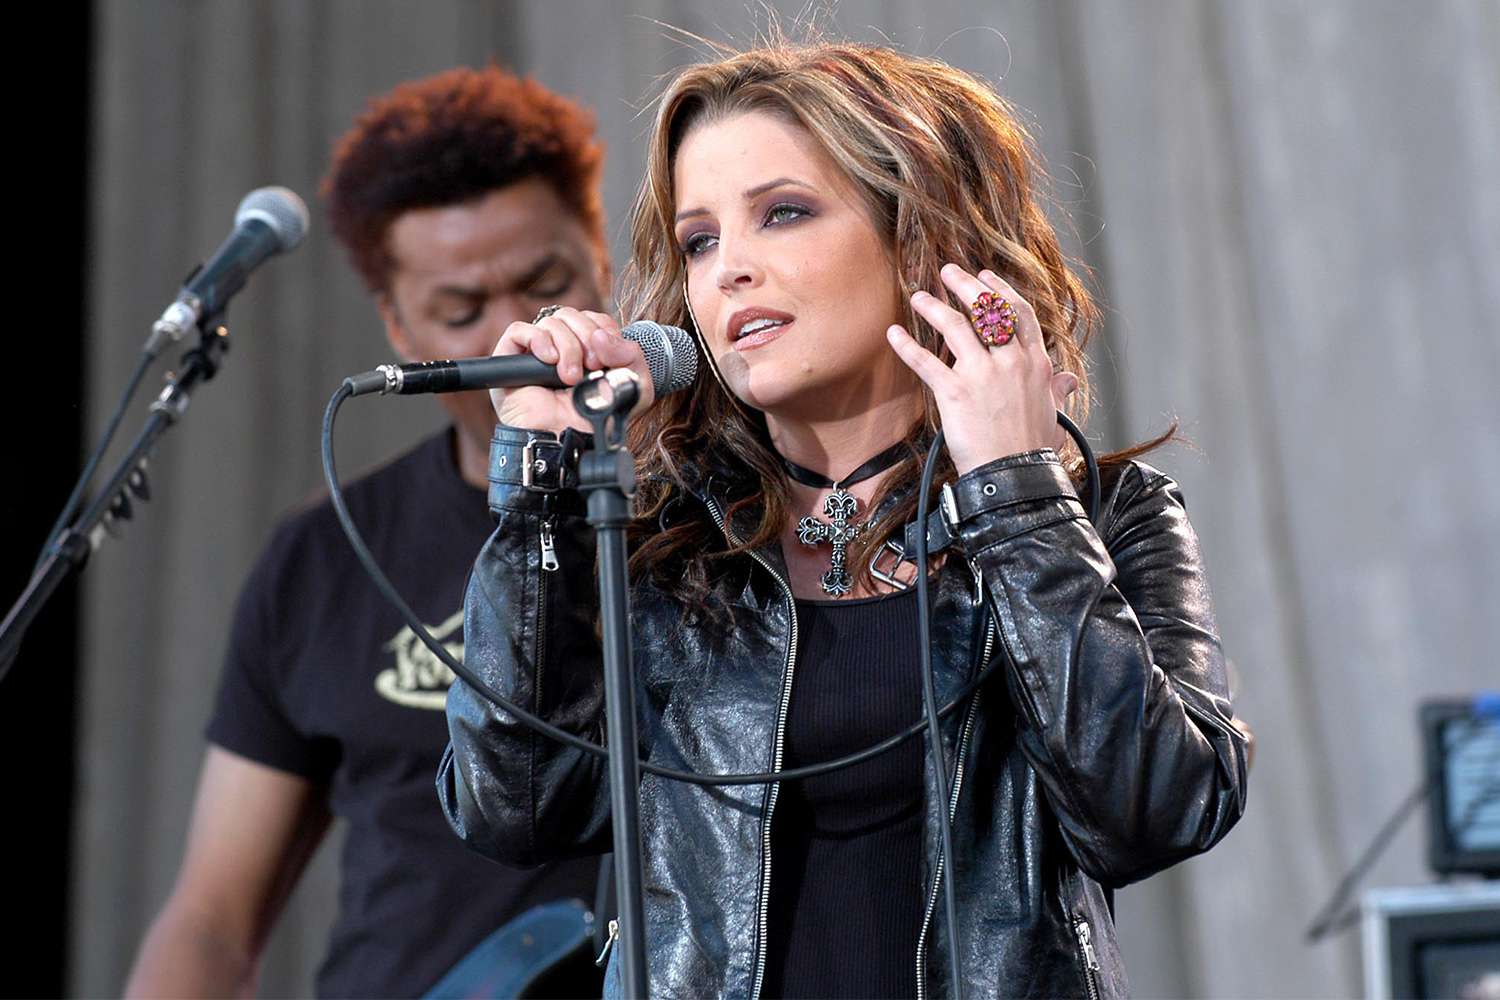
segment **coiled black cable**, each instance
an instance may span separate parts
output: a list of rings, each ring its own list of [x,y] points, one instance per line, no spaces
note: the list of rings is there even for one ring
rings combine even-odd
[[[927,544],[924,530],[916,557],[925,717],[901,731],[862,750],[829,761],[771,772],[710,775],[668,768],[642,760],[639,764],[641,771],[672,780],[703,786],[746,785],[805,779],[849,767],[889,751],[925,729],[929,731],[939,784],[943,860],[949,875],[945,888],[945,911],[950,928],[949,952],[952,995],[961,997],[957,940],[956,899],[953,886],[951,829],[948,814],[947,771],[938,722],[965,702],[1003,661],[1003,656],[993,657],[944,707],[937,708],[930,653],[930,606],[927,588]],[[338,410],[353,393],[353,384],[347,379],[331,397],[323,417],[321,444],[324,473],[334,511],[358,559],[382,595],[395,607],[412,631],[435,656],[482,697],[536,731],[566,745],[603,758],[609,754],[606,748],[588,739],[563,730],[506,699],[455,657],[433,636],[390,581],[369,550],[347,509],[338,480],[333,451],[333,434]],[[1059,411],[1057,420],[1077,443],[1086,465],[1091,522],[1097,523],[1100,506],[1099,472],[1093,452],[1079,428]],[[930,447],[923,470],[918,505],[918,523],[926,523],[930,488],[944,435],[939,431]]]
[[[457,659],[429,632],[423,622],[403,599],[372,555],[347,509],[338,481],[332,447],[334,425],[339,407],[352,393],[346,384],[336,391],[325,410],[322,432],[322,454],[325,477],[335,514],[359,561],[381,594],[387,599],[430,652],[485,699],[514,716],[523,724],[564,744],[604,758],[608,751],[596,742],[558,728],[506,699]],[[901,731],[866,748],[831,761],[772,772],[712,775],[674,769],[642,761],[641,770],[661,777],[705,786],[731,786],[805,779],[857,764],[895,748],[929,726],[925,717]],[[1000,662],[990,662],[938,711],[940,718],[950,715],[993,674]],[[1090,502],[1097,516],[1097,500]],[[1097,471],[1089,479],[1097,483]]]

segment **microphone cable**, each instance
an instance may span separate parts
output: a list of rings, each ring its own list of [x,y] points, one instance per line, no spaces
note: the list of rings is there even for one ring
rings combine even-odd
[[[948,923],[950,995],[962,999],[960,971],[956,896],[947,766],[937,712],[934,668],[932,663],[930,634],[931,620],[928,575],[928,533],[926,529],[931,487],[938,457],[945,439],[944,432],[938,429],[929,447],[922,470],[918,495],[917,522],[924,529],[919,531],[914,558],[916,569],[920,646],[919,657],[929,748],[935,762],[934,776],[938,791],[938,810],[941,848],[939,878],[945,869],[948,876],[943,884],[946,918]],[[955,750],[961,753],[962,738]]]
[[[949,945],[950,975],[953,997],[960,997],[955,890],[953,885],[951,829],[948,815],[947,770],[938,721],[954,711],[988,679],[1007,656],[996,655],[943,707],[937,708],[931,654],[930,624],[931,616],[926,567],[926,531],[922,531],[916,555],[920,642],[925,716],[903,730],[858,751],[827,761],[778,771],[712,775],[670,768],[640,760],[639,770],[667,779],[700,786],[735,786],[799,780],[834,772],[885,753],[926,729],[935,758],[941,802],[939,810],[942,835],[942,863],[950,874],[945,887],[945,913],[950,926]],[[345,400],[356,394],[352,379],[346,379],[329,399],[322,422],[321,449],[325,478],[334,512],[363,569],[381,593],[434,656],[486,700],[535,731],[561,743],[603,759],[609,757],[606,747],[560,728],[511,702],[455,657],[431,633],[388,578],[369,549],[348,510],[337,476],[333,445],[336,417]],[[1097,526],[1101,502],[1097,461],[1082,431],[1060,411],[1057,419],[1080,449],[1086,466],[1090,521]],[[924,463],[918,502],[918,523],[925,523],[929,504],[929,492],[944,437],[939,429]]]

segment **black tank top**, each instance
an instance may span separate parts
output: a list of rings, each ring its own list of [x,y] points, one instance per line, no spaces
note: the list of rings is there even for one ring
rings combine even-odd
[[[773,817],[772,866],[765,992],[767,997],[910,997],[916,994],[916,949],[922,916],[922,738],[916,737],[873,759],[827,775],[782,784]],[[922,705],[917,638],[917,602],[914,588],[894,595],[843,601],[796,600],[800,636],[785,738],[784,767],[794,767],[845,755],[883,739],[921,719]]]

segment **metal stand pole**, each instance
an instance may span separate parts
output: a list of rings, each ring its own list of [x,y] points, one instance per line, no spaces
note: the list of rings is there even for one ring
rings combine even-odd
[[[626,417],[639,396],[634,374],[625,369],[581,383],[574,389],[574,406],[594,424],[594,448],[579,458],[579,489],[587,495],[588,521],[595,528],[599,558],[598,579],[600,602],[615,872],[620,939],[623,996],[634,999],[647,997],[639,810],[638,747],[630,634],[626,533],[630,518],[635,472],[633,455],[622,445]]]

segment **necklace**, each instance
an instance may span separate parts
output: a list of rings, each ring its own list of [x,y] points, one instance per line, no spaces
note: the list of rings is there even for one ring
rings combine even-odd
[[[902,440],[872,457],[838,482],[782,457],[783,467],[790,477],[801,484],[816,488],[834,490],[822,505],[827,522],[811,515],[803,517],[798,524],[798,541],[803,545],[817,546],[826,542],[831,545],[831,561],[829,569],[822,575],[820,583],[824,591],[833,597],[848,594],[852,589],[852,579],[846,566],[847,545],[865,531],[869,523],[853,523],[858,511],[858,500],[847,492],[847,487],[877,475],[896,464],[911,448]]]

